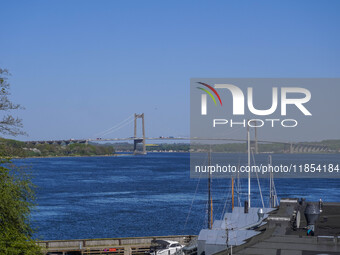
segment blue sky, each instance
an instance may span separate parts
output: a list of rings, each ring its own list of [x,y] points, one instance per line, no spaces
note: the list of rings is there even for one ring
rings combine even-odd
[[[107,129],[136,112],[145,112],[147,136],[189,136],[189,90],[190,78],[201,77],[339,77],[340,64],[339,1],[84,1],[1,1],[1,15],[0,66],[11,71],[12,99],[27,108],[19,113],[29,137],[18,137],[23,140],[88,138],[99,132]],[[132,125],[112,134],[112,137],[132,137]]]

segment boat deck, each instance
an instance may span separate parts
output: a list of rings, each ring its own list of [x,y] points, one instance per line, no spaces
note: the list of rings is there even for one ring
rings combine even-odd
[[[259,234],[250,238],[243,244],[239,246],[231,247],[216,254],[219,255],[226,255],[230,254],[237,255],[310,255],[328,254],[331,255],[340,254],[340,203],[324,203],[318,207],[319,202],[312,202],[300,201],[297,199],[282,199],[278,209],[270,213],[266,221],[267,223],[257,228]],[[314,204],[315,208],[320,208],[318,212],[315,210],[306,215],[307,207]],[[313,224],[309,223],[314,217]]]

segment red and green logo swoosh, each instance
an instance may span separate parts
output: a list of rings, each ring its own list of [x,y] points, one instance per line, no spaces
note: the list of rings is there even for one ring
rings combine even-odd
[[[197,82],[200,84],[210,89],[217,97],[219,101],[221,106],[222,106],[222,102],[220,97],[216,90],[211,86],[207,84],[202,82]],[[204,88],[198,87],[196,88],[199,89],[207,93],[213,100],[215,104],[216,106],[217,104],[217,103],[213,94],[208,90]]]

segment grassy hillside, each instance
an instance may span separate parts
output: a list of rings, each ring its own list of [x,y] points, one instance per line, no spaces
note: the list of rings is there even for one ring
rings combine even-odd
[[[47,144],[39,144],[37,145],[27,144],[23,142],[9,139],[0,138],[0,152],[1,156],[16,157],[38,157],[61,156],[84,156],[107,155],[111,155],[115,153],[113,146],[104,146],[97,144],[71,144],[67,145]]]

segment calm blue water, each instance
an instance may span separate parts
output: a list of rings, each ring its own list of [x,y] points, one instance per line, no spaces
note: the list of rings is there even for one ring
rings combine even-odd
[[[197,234],[201,228],[206,226],[207,192],[207,179],[190,179],[189,166],[189,154],[183,153],[153,153],[143,156],[95,157],[16,159],[14,163],[31,167],[34,183],[38,186],[37,195],[37,206],[32,217],[34,225],[37,229],[36,237],[44,240],[61,239],[96,238],[188,234]],[[276,187],[280,197],[305,197],[309,200],[340,201],[340,179],[276,179]],[[224,210],[230,210],[230,179],[213,179],[214,217],[220,218]],[[302,162],[315,160],[329,162],[339,162],[339,154],[319,155],[281,154],[283,155],[273,155],[273,161],[286,162]],[[268,180],[262,179],[261,183],[264,196],[268,197]],[[252,184],[254,188],[254,197],[259,195],[255,178]],[[241,154],[229,154],[235,161],[239,160]],[[246,182],[242,182],[242,186],[246,187]],[[258,199],[255,203],[260,204]]]

